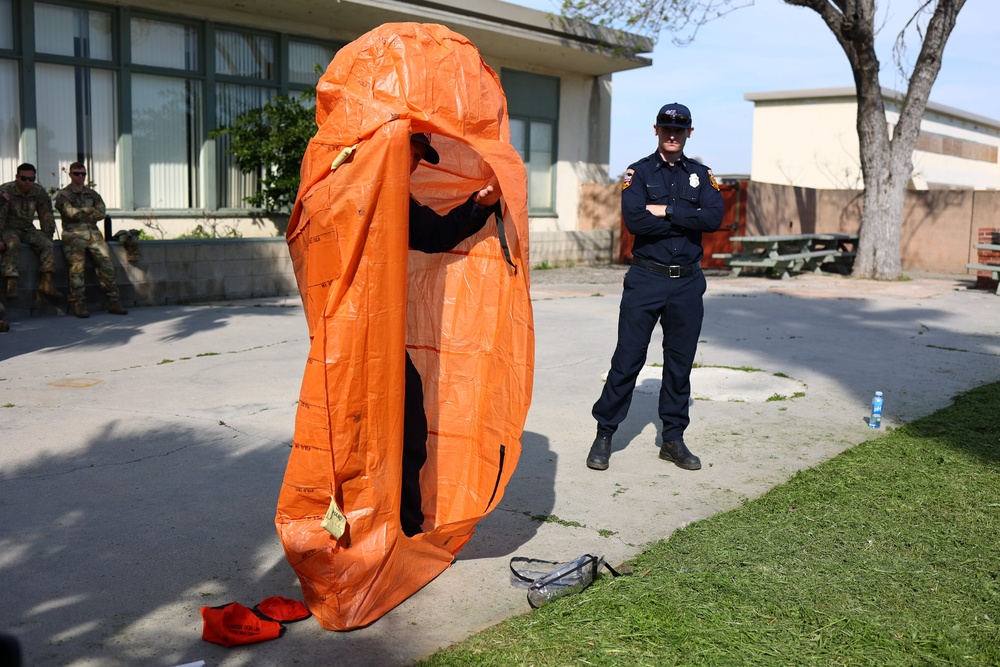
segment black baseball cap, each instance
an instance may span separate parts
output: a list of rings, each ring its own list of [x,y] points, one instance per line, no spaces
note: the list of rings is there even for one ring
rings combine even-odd
[[[426,133],[411,133],[411,142],[426,146],[423,159],[430,164],[435,165],[439,164],[440,158],[436,150],[431,146],[430,135]]]
[[[677,103],[671,103],[663,106],[657,115],[656,120],[656,126],[661,127],[670,127],[691,128],[692,120],[690,110],[684,105]]]

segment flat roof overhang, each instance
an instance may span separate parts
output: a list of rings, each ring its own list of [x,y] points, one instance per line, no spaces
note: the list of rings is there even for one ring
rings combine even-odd
[[[655,43],[648,38],[579,21],[567,21],[555,15],[496,0],[465,0],[461,5],[419,0],[238,0],[201,0],[197,3],[169,0],[105,0],[106,4],[146,9],[255,27],[302,34],[304,26],[308,26],[310,36],[340,41],[350,41],[383,23],[398,22],[438,23],[446,26],[470,39],[487,58],[492,57],[575,73],[597,76],[649,66],[653,60],[638,54],[652,52]]]
[[[760,92],[748,92],[744,94],[744,99],[755,103],[825,100],[836,98],[853,101],[857,100],[857,89],[852,87],[832,87],[826,88],[770,91]],[[934,102],[928,101],[925,108],[925,113],[930,112],[941,114],[996,130],[1000,129],[1000,120],[983,116]],[[892,102],[897,106],[901,104],[906,94],[886,87],[880,87],[883,99]]]

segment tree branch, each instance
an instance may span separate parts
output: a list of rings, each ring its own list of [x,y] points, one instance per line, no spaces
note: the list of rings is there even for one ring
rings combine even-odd
[[[934,82],[941,68],[943,50],[954,27],[959,13],[967,0],[939,0],[928,24],[925,36],[902,104],[898,123],[899,133],[894,133],[892,142],[893,152],[896,152],[896,137],[912,129],[915,134],[919,127]],[[930,4],[932,0],[927,0],[917,14]],[[914,21],[915,15],[907,25]],[[907,147],[901,148],[905,153]]]

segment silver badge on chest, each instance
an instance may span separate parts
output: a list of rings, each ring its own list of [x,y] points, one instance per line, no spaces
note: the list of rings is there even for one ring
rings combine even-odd
[[[696,188],[700,185],[700,181],[698,175],[694,173],[690,175],[689,184],[692,188]]]

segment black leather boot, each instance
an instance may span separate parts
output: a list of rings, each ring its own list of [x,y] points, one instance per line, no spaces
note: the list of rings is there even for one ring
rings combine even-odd
[[[697,470],[702,468],[700,459],[689,451],[683,440],[664,440],[660,450],[659,457],[664,460],[672,462],[679,467],[689,470]]]
[[[609,466],[609,460],[611,452],[611,444],[612,440],[611,436],[604,436],[598,435],[595,439],[590,450],[587,460],[587,466],[592,469],[597,470],[606,470]]]

